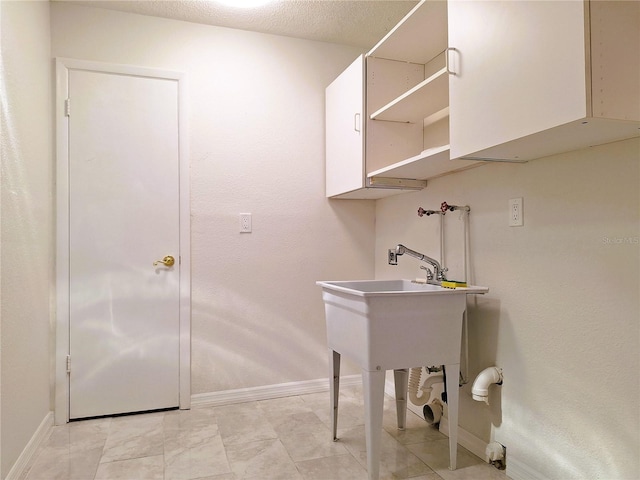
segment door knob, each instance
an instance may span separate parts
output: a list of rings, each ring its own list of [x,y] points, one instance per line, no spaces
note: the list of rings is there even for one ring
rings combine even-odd
[[[152,266],[156,266],[159,264],[163,264],[168,267],[174,266],[175,262],[175,258],[173,256],[167,255],[169,256],[165,256],[162,260],[155,261]]]

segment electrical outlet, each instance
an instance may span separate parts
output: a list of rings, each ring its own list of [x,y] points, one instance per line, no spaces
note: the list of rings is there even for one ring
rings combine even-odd
[[[523,226],[523,199],[521,196],[520,198],[510,199],[509,202],[509,226]]]
[[[251,214],[249,213],[241,213],[240,216],[240,233],[251,233],[252,231],[252,223]]]

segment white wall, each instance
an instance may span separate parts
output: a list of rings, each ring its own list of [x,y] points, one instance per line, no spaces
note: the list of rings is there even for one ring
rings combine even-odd
[[[549,479],[637,479],[640,447],[639,375],[640,359],[639,303],[640,281],[640,142],[636,139],[532,161],[524,165],[492,164],[430,181],[425,190],[377,201],[376,213],[376,278],[414,278],[422,274],[415,259],[400,256],[398,267],[388,266],[386,250],[399,242],[438,259],[439,232],[437,216],[418,218],[417,208],[438,209],[441,203],[471,206],[471,246],[476,284],[490,287],[490,293],[470,301],[470,380],[487,366],[496,364],[504,369],[504,385],[490,387],[490,407],[470,399],[470,384],[462,389],[459,425],[485,442],[494,439],[507,446],[508,471],[533,472]],[[452,279],[461,277],[463,225],[457,212],[445,215],[446,262]],[[524,197],[524,227],[507,227],[508,199]]]
[[[2,62],[0,93],[2,109],[1,251],[1,373],[0,390],[2,395],[0,416],[2,453],[0,478],[4,478],[50,409],[50,368],[49,359],[51,278],[53,269],[52,248],[52,214],[51,94],[49,2],[22,2],[2,1],[0,5]]]
[[[52,52],[54,56],[154,67],[186,72],[189,91],[189,135],[191,162],[193,316],[192,320],[192,394],[322,378],[327,376],[326,338],[320,288],[315,285],[315,280],[373,276],[374,208],[373,202],[337,202],[324,199],[324,88],[361,52],[350,47],[233,30],[53,2],[52,8]],[[238,213],[253,213],[253,234],[240,234]]]
[[[190,150],[192,167],[193,333],[193,394],[324,377],[326,373],[324,315],[316,279],[372,278],[374,253],[376,277],[416,277],[420,272],[415,261],[401,257],[399,267],[386,266],[386,249],[399,242],[437,256],[437,217],[417,218],[417,207],[437,208],[442,201],[470,205],[473,261],[476,283],[490,286],[490,293],[470,303],[471,375],[495,363],[505,370],[505,385],[491,389],[491,408],[471,400],[465,386],[461,407],[461,426],[486,442],[493,437],[507,446],[511,461],[547,478],[634,478],[638,471],[639,330],[639,142],[634,140],[538,160],[525,165],[490,165],[430,181],[427,189],[374,202],[328,201],[323,196],[323,89],[359,52],[352,48],[105,11],[77,5],[52,4],[52,55],[186,71],[190,82]],[[456,214],[447,215],[448,263],[453,278],[460,275],[461,224]],[[40,189],[42,170],[28,172],[26,190],[33,193],[35,206],[51,186],[48,156],[37,163],[49,176]],[[507,200],[524,196],[525,227],[507,228]],[[254,234],[238,234],[239,212],[253,212]],[[3,297],[3,367],[30,355],[5,355],[6,325]],[[3,171],[3,291],[5,280],[5,180]],[[3,455],[9,440],[3,414]],[[2,376],[3,412],[6,404],[6,376]],[[17,430],[34,432],[35,414],[30,424]],[[43,246],[31,248],[37,260]],[[3,3],[3,54],[6,34]],[[36,76],[44,84],[48,71]],[[48,402],[46,393],[33,401]],[[41,386],[40,373],[31,384]]]

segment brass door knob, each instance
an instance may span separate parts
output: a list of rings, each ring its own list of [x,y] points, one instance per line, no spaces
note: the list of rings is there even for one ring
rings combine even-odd
[[[152,266],[157,266],[158,264],[162,264],[168,267],[174,266],[175,262],[175,258],[173,256],[167,255],[169,256],[165,256],[162,260],[155,261]]]

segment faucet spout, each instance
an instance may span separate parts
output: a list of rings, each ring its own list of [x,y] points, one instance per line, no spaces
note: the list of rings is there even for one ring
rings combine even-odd
[[[399,243],[394,249],[389,249],[389,265],[397,265],[397,257],[406,254],[426,263],[427,263],[433,267],[435,271],[435,279],[428,279],[428,283],[440,285],[442,281],[446,281],[446,277],[445,275],[446,269],[443,269],[439,262],[428,256],[413,250]]]

